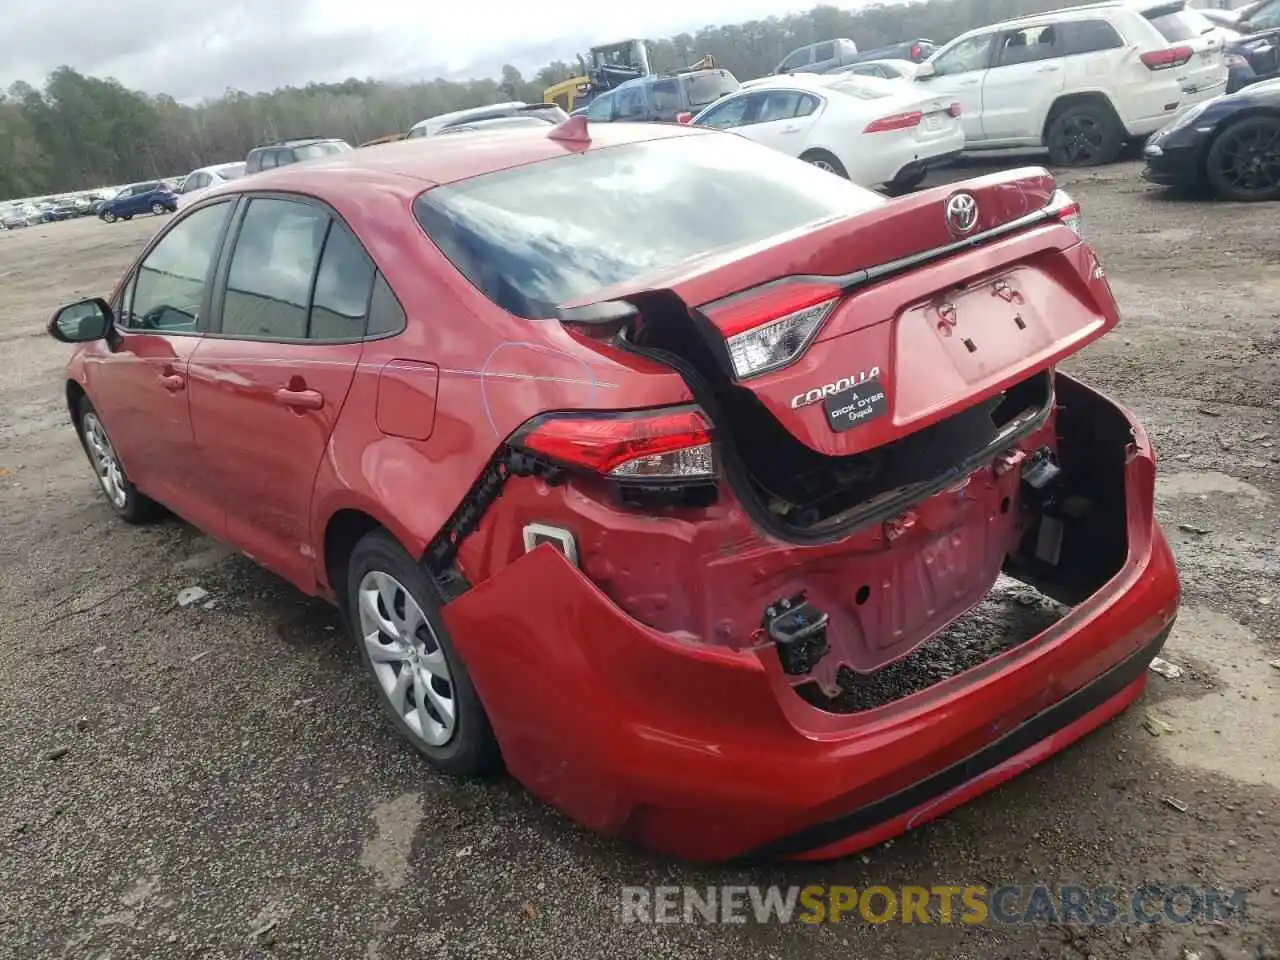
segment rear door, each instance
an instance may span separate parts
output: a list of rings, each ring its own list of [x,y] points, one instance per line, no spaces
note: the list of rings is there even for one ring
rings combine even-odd
[[[739,130],[757,142],[794,156],[799,156],[804,150],[810,137],[815,120],[819,113],[820,99],[811,93],[783,89],[764,91],[752,95],[760,100],[754,114],[754,121],[747,130]]]
[[[832,41],[817,43],[813,48],[811,71],[818,73],[823,73],[839,65],[840,62],[837,55],[836,44]]]
[[[918,80],[928,86],[922,91],[926,96],[935,96],[941,100],[961,103],[961,120],[967,142],[982,142],[985,138],[983,119],[983,82],[990,66],[995,32],[988,32],[961,39],[939,53],[929,61],[934,71],[933,75]]]
[[[982,87],[982,125],[984,138],[991,143],[1039,143],[1050,106],[1064,88],[1066,72],[1063,61],[1067,50],[1063,24],[1048,21],[1003,31],[996,36],[994,64],[986,73]]]
[[[207,479],[226,508],[227,540],[306,591],[315,587],[309,516],[314,480],[361,355],[374,274],[373,263],[349,229],[323,206],[298,197],[253,196],[241,209],[232,244],[222,258],[213,299],[214,328],[193,355],[190,370],[191,415],[196,447]]]

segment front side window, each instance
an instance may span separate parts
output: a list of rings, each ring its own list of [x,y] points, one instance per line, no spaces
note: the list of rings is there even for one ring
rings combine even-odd
[[[935,75],[942,76],[986,69],[988,65],[993,34],[987,33],[961,40],[952,47],[932,60]]]
[[[264,170],[269,169],[274,169],[277,165],[277,152],[273,150],[267,150],[262,153],[260,159],[260,169]]]
[[[874,194],[780,152],[737,137],[711,134],[645,141],[528,164],[425,191],[414,203],[415,215],[426,233],[464,276],[501,308],[525,318],[553,318],[562,304],[587,301],[603,288],[625,283],[698,257],[757,243],[822,220],[864,211],[884,202]]]
[[[127,329],[165,332],[195,332],[199,321],[199,313],[210,271],[232,203],[222,202],[198,210],[175,223],[143,260],[126,294],[121,316],[122,323]]]
[[[810,62],[810,55],[812,48],[805,47],[794,52],[785,59],[779,69],[785,72],[793,72]]]
[[[587,108],[586,115],[589,122],[608,122],[612,119],[614,98],[612,94],[596,98]]]
[[[815,62],[820,63],[835,58],[835,43],[827,42],[818,44],[814,49],[813,58]]]
[[[240,226],[231,261],[223,304],[221,332],[228,336],[258,339],[297,340],[306,338],[310,292],[329,222],[327,213],[308,203],[281,199],[255,198],[249,204]]]

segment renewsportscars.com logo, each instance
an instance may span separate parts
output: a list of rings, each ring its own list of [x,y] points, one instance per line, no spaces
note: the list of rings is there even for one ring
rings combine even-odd
[[[889,887],[878,885],[861,888],[850,886],[726,886],[697,888],[685,886],[623,887],[621,893],[621,918],[624,923],[753,923],[761,924],[862,922],[949,925],[1068,923],[1091,925],[1176,923],[1211,923],[1245,916],[1247,892],[1242,888],[1224,889],[1183,885],[1162,886],[1147,884],[1127,894],[1112,886],[1089,887],[1064,885],[1054,889],[1046,885],[1017,886],[951,885]]]

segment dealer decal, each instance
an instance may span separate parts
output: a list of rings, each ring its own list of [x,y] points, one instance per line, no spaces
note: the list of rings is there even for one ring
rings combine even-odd
[[[878,378],[872,378],[826,398],[824,406],[829,424],[834,431],[843,432],[876,419],[888,412],[887,394]]]

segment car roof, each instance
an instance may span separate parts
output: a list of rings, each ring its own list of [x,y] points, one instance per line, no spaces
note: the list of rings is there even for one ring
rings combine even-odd
[[[434,125],[463,119],[483,112],[508,109],[513,110],[518,109],[527,105],[525,101],[510,101],[506,102],[461,109],[434,115],[423,119],[413,125],[410,129],[414,130],[430,125]]]
[[[1139,14],[1145,11],[1175,5],[1179,0],[1102,0],[1099,2],[1068,6],[1025,15],[985,25],[966,32],[963,36],[975,35],[1016,26],[1025,23],[1034,23],[1056,17],[1066,17],[1070,18],[1109,11],[1131,11]]]
[[[576,153],[653,140],[695,135],[716,135],[714,131],[674,124],[624,123],[589,124],[590,144],[552,139],[549,134],[556,128],[548,124],[536,128],[521,126],[490,130],[471,136],[417,138],[383,145],[376,150],[356,150],[265,171],[215,188],[209,196],[261,191],[306,193],[341,207],[343,198],[364,187],[390,191],[409,198],[432,186],[449,184],[498,171]]]

